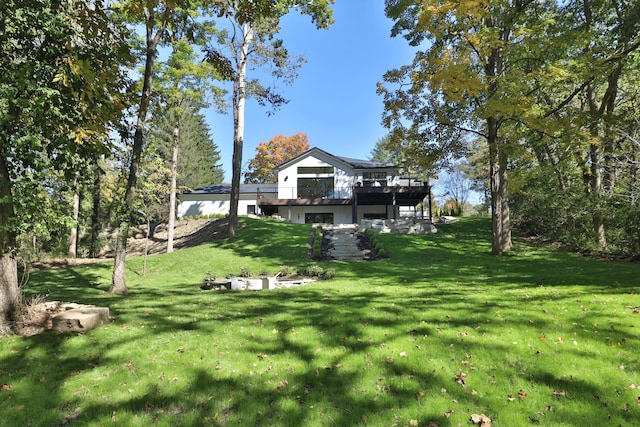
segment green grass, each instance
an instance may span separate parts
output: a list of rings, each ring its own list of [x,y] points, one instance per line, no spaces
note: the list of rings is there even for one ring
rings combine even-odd
[[[141,276],[142,258],[127,260],[128,297],[107,294],[112,264],[32,273],[26,293],[47,294],[48,298],[109,306],[114,322],[81,335],[51,333],[27,338],[7,337],[0,339],[0,413],[4,425],[26,426],[87,425],[146,425],[387,426],[467,425],[472,413],[488,415],[496,426],[542,426],[635,425],[640,418],[640,355],[638,315],[627,307],[639,306],[640,265],[601,261],[516,241],[516,251],[504,257],[490,256],[490,223],[483,217],[441,226],[436,236],[379,236],[391,258],[368,263],[326,262],[319,265],[336,269],[336,279],[285,290],[253,292],[217,292],[198,289],[209,270],[219,277],[241,269],[277,271],[281,264],[299,268],[310,264],[305,255],[310,226],[247,219],[235,239],[148,258],[146,276]]]

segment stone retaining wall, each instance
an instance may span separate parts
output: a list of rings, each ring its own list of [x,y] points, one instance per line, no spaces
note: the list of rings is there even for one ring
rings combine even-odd
[[[403,218],[395,220],[391,219],[377,219],[369,220],[365,219],[360,222],[359,227],[359,231],[363,231],[368,228],[370,228],[377,232],[382,233],[413,234],[430,234],[437,233],[436,227],[429,220],[425,220],[413,218]]]

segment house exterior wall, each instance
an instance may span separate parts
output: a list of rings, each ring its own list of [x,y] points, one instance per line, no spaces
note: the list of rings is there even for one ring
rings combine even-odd
[[[265,203],[264,210],[270,213],[275,212],[284,219],[296,223],[306,223],[305,218],[310,221],[331,221],[335,224],[352,223],[355,219],[358,223],[365,218],[383,218],[392,219],[400,217],[400,207],[391,205],[388,188],[379,192],[373,189],[359,189],[360,193],[365,195],[360,203],[353,197],[354,187],[396,187],[404,184],[395,167],[388,167],[380,163],[334,156],[319,149],[312,149],[278,168],[278,185],[268,184],[268,191],[263,195],[259,186],[251,184],[246,185],[245,192],[241,189],[238,212],[241,216],[250,213],[262,214],[259,204],[260,199],[278,199],[272,203]],[[230,194],[226,184],[199,189],[192,193],[182,194],[177,217],[216,214],[228,214],[230,206]],[[357,218],[352,218],[356,208],[351,204],[354,200],[357,204]],[[309,169],[300,171],[299,168],[331,168],[331,170]]]
[[[230,209],[230,194],[183,194],[177,211],[177,216],[181,219],[187,216],[205,215],[220,214],[225,215],[229,213]],[[261,214],[260,210],[257,205],[256,194],[241,194],[238,203],[238,211],[239,215],[246,215],[250,213],[249,208],[250,205],[255,206],[254,214]]]
[[[305,214],[310,213],[333,213],[333,224],[348,224],[352,223],[352,207],[349,205],[332,205],[330,206],[280,206],[278,210],[278,215],[286,220],[298,224],[305,224]]]
[[[333,199],[349,199],[352,195],[352,188],[355,183],[354,178],[354,171],[332,158],[327,156],[322,156],[319,152],[312,156],[307,156],[279,171],[278,176],[278,199],[298,199],[298,177],[308,178],[315,177],[326,177],[326,174],[310,174],[298,175],[298,167],[333,167],[334,189]]]

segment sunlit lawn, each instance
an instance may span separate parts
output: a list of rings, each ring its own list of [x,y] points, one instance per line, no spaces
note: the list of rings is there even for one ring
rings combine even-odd
[[[114,319],[110,324],[81,335],[49,333],[29,338],[9,337],[0,339],[0,419],[4,425],[24,426],[89,425],[138,425],[393,426],[467,426],[472,414],[486,414],[496,426],[557,425],[576,426],[637,425],[640,419],[640,315],[632,308],[639,306],[640,265],[601,261],[518,242],[511,256],[489,256],[489,219],[478,218],[440,227],[437,236],[381,236],[392,258],[368,263],[321,263],[337,270],[337,279],[285,290],[232,292],[201,291],[199,286],[209,270],[220,277],[245,267],[255,272],[276,271],[280,265],[307,266],[306,248],[310,227],[249,219],[235,241],[226,241],[148,258],[146,276],[142,277],[142,258],[127,260],[129,296],[108,295],[111,264],[32,273],[25,291],[30,294],[48,294],[47,298],[108,306]]]

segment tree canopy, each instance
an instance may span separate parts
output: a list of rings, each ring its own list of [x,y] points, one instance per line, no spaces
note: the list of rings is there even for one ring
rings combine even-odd
[[[603,189],[613,189],[611,177],[621,169],[610,163],[618,146],[614,141],[620,122],[614,112],[622,99],[619,84],[632,69],[630,65],[638,47],[638,2],[610,2],[598,0],[567,2],[444,0],[414,1],[386,0],[387,15],[395,21],[392,35],[403,35],[411,45],[425,48],[416,53],[413,63],[388,72],[379,88],[385,103],[384,123],[393,130],[394,140],[411,140],[434,162],[467,154],[470,142],[479,137],[487,142],[493,225],[492,253],[499,254],[511,248],[511,194],[517,187],[509,181],[517,172],[526,175],[526,170],[517,168],[533,156],[550,161],[556,171],[571,158],[579,161],[571,166],[585,185],[593,230],[600,247],[606,246],[603,206]],[[568,182],[566,175],[557,182]]]
[[[102,154],[109,152],[108,133],[119,120],[127,102],[125,91],[129,83],[122,69],[131,63],[126,30],[101,2],[78,0],[65,2],[7,0],[0,3],[0,48],[2,52],[0,56],[0,257],[0,319],[12,318],[18,291],[15,253],[17,236],[36,224],[51,204],[43,184],[47,175],[61,173],[69,180]]]
[[[260,142],[256,149],[256,154],[249,162],[247,171],[245,173],[245,182],[250,183],[277,183],[277,175],[275,168],[288,161],[307,151],[310,147],[308,138],[306,134],[300,132],[291,136],[277,135],[273,137],[267,142]]]

